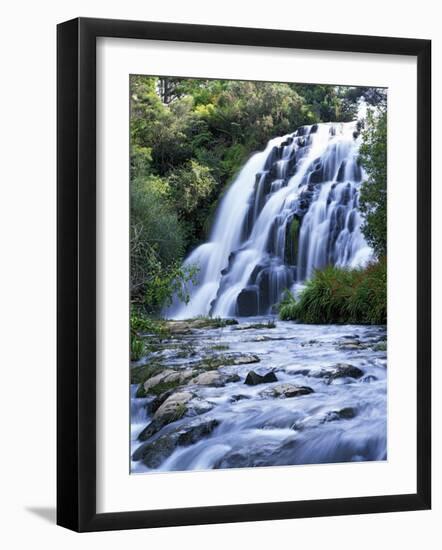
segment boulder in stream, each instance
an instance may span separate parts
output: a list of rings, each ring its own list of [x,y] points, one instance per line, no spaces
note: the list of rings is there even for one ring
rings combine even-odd
[[[195,419],[189,423],[181,426],[162,435],[151,441],[146,442],[136,449],[132,456],[133,461],[141,461],[149,468],[158,468],[164,460],[168,458],[173,452],[177,446],[186,446],[196,443],[201,439],[210,435],[215,428],[219,425],[219,421],[215,419]]]
[[[347,377],[358,379],[363,376],[363,371],[357,367],[350,364],[340,363],[335,365],[331,371],[327,373],[326,377],[330,382],[338,378]]]
[[[264,375],[259,374],[254,371],[249,371],[245,380],[245,384],[253,386],[259,384],[277,382],[278,380],[274,372],[272,370]]]
[[[314,390],[307,386],[299,386],[294,384],[288,383],[279,384],[270,388],[265,390],[262,393],[262,395],[280,398],[288,398],[297,397],[303,395],[307,395],[314,392]]]
[[[205,386],[218,387],[222,387],[231,382],[236,382],[240,380],[240,377],[236,374],[232,374],[230,375],[218,372],[219,371],[207,371],[209,372],[204,372],[198,375],[190,381],[190,384]]]
[[[166,399],[156,411],[151,422],[143,430],[137,438],[141,441],[145,441],[154,435],[166,425],[179,419],[187,412],[187,404],[193,397],[192,393],[183,391],[175,393]]]

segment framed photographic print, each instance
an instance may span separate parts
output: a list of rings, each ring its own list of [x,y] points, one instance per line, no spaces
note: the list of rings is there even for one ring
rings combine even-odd
[[[430,379],[430,42],[426,40],[80,18],[58,25],[58,524],[77,531],[91,531],[428,509],[430,505]]]

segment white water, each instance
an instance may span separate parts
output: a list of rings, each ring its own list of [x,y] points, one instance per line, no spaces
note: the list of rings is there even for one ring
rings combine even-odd
[[[276,327],[272,329],[236,330],[236,326],[213,330],[200,330],[184,337],[183,344],[194,346],[195,354],[185,360],[173,355],[173,348],[154,354],[157,362],[162,356],[171,369],[186,369],[192,362],[204,356],[214,343],[225,345],[229,350],[221,353],[256,353],[260,358],[260,363],[220,368],[222,372],[239,374],[240,381],[220,388],[191,385],[185,391],[191,391],[199,402],[203,402],[209,410],[197,416],[189,415],[165,427],[149,441],[153,441],[184,428],[196,420],[204,421],[217,420],[219,424],[212,433],[190,445],[177,446],[154,470],[147,468],[142,461],[132,462],[131,471],[136,472],[230,468],[358,461],[385,460],[387,431],[386,352],[376,350],[376,344],[386,338],[386,327],[340,325],[304,325],[276,320]],[[137,385],[133,385],[131,402],[132,453],[142,444],[136,437],[152,418],[145,407],[153,398],[134,398]],[[330,383],[316,373],[337,363],[349,363],[361,369],[364,374],[358,379],[340,378]],[[304,396],[285,399],[267,398],[262,392],[282,383],[288,383],[311,387],[315,392]],[[247,374],[252,369],[263,375],[273,369],[279,382],[252,386],[243,383]],[[363,344],[360,349],[351,350],[342,349],[341,342],[357,339]],[[350,407],[354,414],[349,418],[336,418],[336,412]],[[176,344],[176,338],[169,345]]]
[[[359,138],[355,137],[356,123],[326,123],[300,128],[292,134],[270,140],[265,150],[252,156],[230,187],[218,209],[209,241],[192,252],[184,264],[198,266],[198,283],[191,288],[189,304],[183,304],[176,301],[166,313],[169,318],[184,319],[202,315],[212,315],[224,317],[268,314],[279,301],[284,290],[310,277],[314,269],[332,265],[354,267],[365,264],[373,254],[360,231],[361,219],[358,209],[358,197],[362,174],[357,162]],[[289,229],[294,218],[301,224],[295,243],[290,240]]]

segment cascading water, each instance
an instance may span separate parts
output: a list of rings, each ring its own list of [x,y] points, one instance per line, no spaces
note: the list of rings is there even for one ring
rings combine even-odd
[[[362,180],[362,172],[357,160],[360,141],[356,122],[346,123],[325,123],[300,127],[295,133],[270,140],[265,150],[256,154],[246,163],[219,206],[209,241],[190,254],[185,263],[198,266],[198,282],[190,290],[189,304],[174,303],[166,313],[169,318],[183,319],[203,315],[212,315],[224,317],[266,315],[277,304],[285,290],[310,277],[314,269],[332,265],[353,267],[365,264],[370,259],[372,252],[361,232],[361,218],[358,209],[359,188]]]

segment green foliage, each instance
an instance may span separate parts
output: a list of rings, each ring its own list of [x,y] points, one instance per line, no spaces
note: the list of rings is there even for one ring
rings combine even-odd
[[[358,99],[367,89],[319,85],[302,85],[281,83],[151,77],[135,75],[130,78],[131,198],[130,256],[131,260],[131,301],[133,306],[151,316],[158,315],[171,301],[173,295],[184,301],[188,300],[188,285],[195,281],[199,266],[182,267],[182,260],[189,251],[206,239],[212,218],[219,200],[246,159],[255,151],[263,148],[271,137],[292,132],[301,125],[324,121],[344,121],[354,118]],[[141,346],[134,341],[134,355],[138,354]]]
[[[164,322],[144,317],[136,311],[136,307],[132,304],[131,308],[130,325],[130,355],[131,361],[137,361],[146,353],[153,350],[155,348],[150,343],[143,338],[146,334],[153,335],[159,339],[165,338],[169,336],[169,332]]]
[[[361,187],[360,196],[360,209],[364,219],[362,230],[368,242],[374,249],[378,257],[386,256],[387,250],[387,111],[384,107],[377,111],[369,110],[362,135],[363,141],[360,148],[360,161],[367,174],[367,178]]]
[[[343,86],[308,84],[292,84],[291,86],[300,94],[304,97],[305,101],[309,104],[310,112],[311,122],[347,122],[355,119],[357,112],[357,102],[359,98],[364,92],[365,88],[359,88],[356,94],[353,92],[355,88]]]
[[[313,277],[308,283],[297,300],[287,291],[279,307],[279,315],[282,320],[297,320],[304,323],[313,324],[342,324],[346,323],[355,324],[385,324],[387,317],[386,275],[386,260],[382,260],[363,269],[348,270],[330,266],[320,271],[316,271]]]
[[[133,333],[142,334],[149,334],[154,335],[161,339],[169,338],[170,332],[166,322],[159,320],[150,318],[143,315],[136,311],[137,310],[133,307],[131,311],[130,322],[130,328]]]
[[[144,345],[143,340],[142,340],[136,336],[136,334],[131,333],[130,344],[130,355],[131,361],[136,361],[140,359],[143,355],[144,351]]]
[[[197,266],[181,266],[184,250],[184,230],[178,219],[177,213],[173,209],[169,183],[157,176],[150,175],[144,179],[136,177],[132,180],[131,191],[130,259],[131,265],[131,297],[132,303],[144,306],[146,313],[155,313],[165,306],[170,305],[173,294],[184,301],[188,300],[187,284],[195,281]]]

